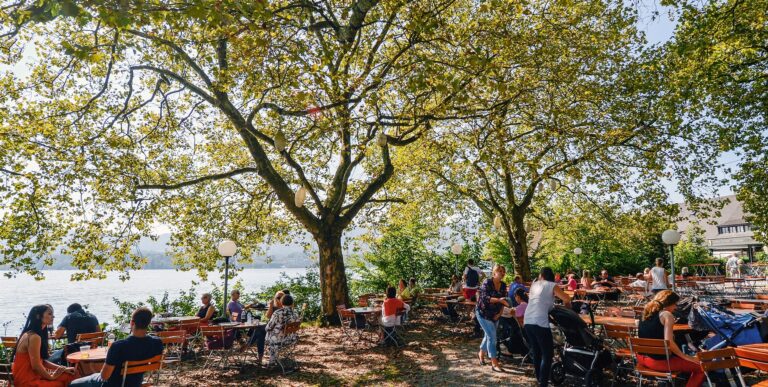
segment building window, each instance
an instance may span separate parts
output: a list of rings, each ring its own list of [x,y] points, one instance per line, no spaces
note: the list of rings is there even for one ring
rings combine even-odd
[[[742,225],[722,226],[718,226],[718,234],[742,233],[752,231],[752,226],[749,224],[740,224]]]

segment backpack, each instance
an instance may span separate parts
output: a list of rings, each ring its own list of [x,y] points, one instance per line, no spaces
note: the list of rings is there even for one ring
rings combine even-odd
[[[479,273],[471,267],[467,266],[469,269],[467,273],[466,280],[466,286],[469,287],[474,287],[478,286],[479,280]]]

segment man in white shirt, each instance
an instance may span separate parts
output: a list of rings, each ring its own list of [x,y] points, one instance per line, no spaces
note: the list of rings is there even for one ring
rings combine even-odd
[[[735,255],[731,255],[727,261],[726,264],[726,271],[729,275],[733,277],[738,276],[739,260]]]

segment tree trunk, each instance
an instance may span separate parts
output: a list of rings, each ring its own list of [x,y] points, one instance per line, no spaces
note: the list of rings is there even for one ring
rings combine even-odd
[[[522,276],[523,280],[527,281],[531,281],[531,272],[528,251],[527,239],[528,235],[524,223],[524,211],[516,212],[513,211],[511,215],[512,229],[507,233],[509,246],[512,254],[515,273]]]
[[[327,232],[316,235],[315,237],[319,250],[319,271],[320,285],[322,297],[322,305],[323,320],[324,324],[333,325],[339,325],[338,313],[336,311],[336,305],[344,305],[351,307],[349,296],[345,267],[343,259],[341,237],[340,233],[333,233]]]

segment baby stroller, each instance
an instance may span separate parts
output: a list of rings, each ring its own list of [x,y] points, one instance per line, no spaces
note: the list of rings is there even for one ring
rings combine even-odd
[[[729,346],[736,346],[759,343],[765,342],[768,337],[768,321],[764,318],[750,313],[737,315],[701,301],[693,309],[691,325],[694,329],[712,331],[715,335],[705,340],[703,345],[709,350],[717,349]]]
[[[550,322],[558,327],[565,339],[563,347],[555,352],[559,354],[559,359],[553,363],[551,373],[551,381],[556,385],[563,383],[567,374],[582,378],[585,386],[599,386],[603,377],[603,371],[612,365],[612,357],[610,351],[605,347],[601,339],[592,332],[578,314],[571,310],[557,305],[549,314]]]

